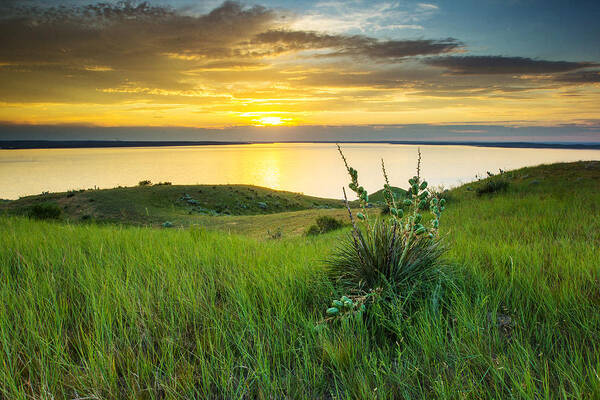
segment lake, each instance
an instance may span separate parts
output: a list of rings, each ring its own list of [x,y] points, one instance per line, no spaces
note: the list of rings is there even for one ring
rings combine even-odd
[[[169,181],[175,184],[251,184],[323,197],[342,198],[342,185],[349,183],[345,169],[334,144],[255,144],[177,147],[52,149],[0,150],[0,198],[12,199],[45,191],[56,192],[88,188],[110,188],[118,186],[135,186],[140,180]],[[600,150],[505,148],[458,146],[374,144],[344,144],[343,149],[351,165],[359,171],[359,181],[370,192],[381,189],[383,182],[379,160],[384,157],[391,182],[394,186],[406,187],[406,180],[415,174],[418,146],[422,153],[422,174],[433,186],[442,185],[447,188],[474,180],[476,174],[485,175],[486,171],[497,172],[500,168],[505,170],[548,163],[588,160],[600,160]]]

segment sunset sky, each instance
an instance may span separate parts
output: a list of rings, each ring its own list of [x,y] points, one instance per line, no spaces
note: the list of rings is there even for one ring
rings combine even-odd
[[[525,137],[600,142],[600,1],[508,0],[399,1],[291,1],[229,2],[180,0],[168,2],[0,1],[0,9],[0,138],[15,138],[16,132],[34,132],[28,125],[57,126],[101,126],[127,133],[127,127],[168,127],[150,138],[171,139],[168,132],[189,132],[184,128],[204,128],[204,132],[238,132],[245,126],[258,138],[271,138],[274,127],[291,126],[300,138],[331,126],[346,127],[364,140],[383,130],[396,139],[418,137],[424,126],[433,126],[447,138],[460,138],[463,132],[480,139],[502,137],[508,129]],[[409,136],[401,134],[405,127],[411,127]]]

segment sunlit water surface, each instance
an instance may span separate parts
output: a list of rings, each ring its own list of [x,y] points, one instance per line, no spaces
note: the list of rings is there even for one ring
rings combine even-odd
[[[140,180],[169,181],[175,184],[250,184],[324,197],[340,198],[342,187],[348,180],[344,167],[334,144],[254,144],[242,145],[137,148],[0,150],[0,198],[12,199],[45,191],[54,192],[97,187],[135,186]],[[459,146],[437,146],[421,145],[422,159],[422,173],[431,184],[450,187],[473,180],[476,174],[483,175],[488,171],[506,170],[547,163],[600,159],[600,150],[530,149],[494,148]],[[417,146],[380,144],[344,144],[343,147],[349,163],[359,171],[359,181],[370,192],[380,189],[383,183],[379,160],[384,157],[392,185],[405,187],[407,179],[415,174]]]

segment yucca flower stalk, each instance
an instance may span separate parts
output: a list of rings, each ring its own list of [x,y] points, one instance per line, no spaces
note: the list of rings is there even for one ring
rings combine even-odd
[[[410,245],[410,240],[416,236],[427,235],[430,239],[438,236],[441,214],[445,207],[445,199],[439,199],[436,194],[428,191],[428,182],[420,178],[422,156],[419,148],[418,155],[416,175],[408,180],[409,188],[401,205],[408,208],[408,212],[405,213],[403,208],[398,206],[391,188],[383,157],[380,161],[385,182],[384,187],[384,198],[394,222],[400,229],[401,235],[407,238],[406,248]],[[357,214],[357,218],[370,228],[372,227],[367,210],[368,204],[368,192],[358,183],[358,172],[350,166],[338,143],[337,147],[351,179],[349,188],[357,194],[362,212]],[[421,212],[427,208],[428,202],[432,216],[431,227],[423,226]],[[347,202],[345,188],[343,192]],[[352,211],[348,208],[352,220]],[[357,229],[356,224],[353,223],[354,229]]]
[[[362,212],[357,213],[357,218],[360,220],[365,220],[368,226],[368,214],[366,210],[369,200],[367,191],[363,187],[359,185],[358,178],[358,172],[355,168],[350,167],[345,157],[339,144],[337,144],[337,147],[342,159],[349,174],[351,179],[351,181],[348,186],[351,190],[355,192],[358,197],[360,206],[362,210]],[[344,188],[344,196],[347,204],[347,199],[346,194]]]
[[[384,160],[380,163],[385,181],[384,188],[384,198],[390,210],[391,219],[368,216],[369,197],[366,190],[360,185],[357,170],[351,167],[339,144],[338,149],[351,180],[348,186],[358,197],[360,209],[355,218],[347,198],[345,187],[343,191],[346,205],[352,226],[351,241],[342,243],[337,252],[329,263],[331,272],[337,279],[355,287],[372,289],[380,285],[388,286],[399,291],[399,287],[418,279],[435,267],[444,249],[438,239],[441,214],[445,206],[445,201],[428,190],[428,182],[421,179],[421,151],[418,151],[416,175],[408,180],[409,186],[405,199],[400,202],[393,194]],[[425,226],[422,213],[429,207],[433,217],[429,226]]]

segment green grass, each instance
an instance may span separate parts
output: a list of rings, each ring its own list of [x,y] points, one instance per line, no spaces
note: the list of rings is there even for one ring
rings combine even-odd
[[[477,197],[474,189],[478,182],[453,190],[441,224],[451,246],[446,272],[453,277],[454,286],[433,299],[426,299],[409,315],[400,304],[391,319],[398,337],[392,340],[373,335],[360,323],[319,324],[330,301],[342,294],[325,278],[324,261],[348,229],[314,237],[287,237],[280,240],[264,240],[200,228],[167,229],[36,221],[10,216],[0,218],[0,398],[148,398],[271,399],[443,398],[506,399],[600,398],[600,162],[550,165],[513,172],[507,192]],[[202,218],[250,218],[264,230],[298,214],[291,213],[279,220],[276,215]]]
[[[264,215],[236,216],[210,217],[206,216],[198,217],[190,222],[195,226],[202,227],[211,230],[219,230],[231,233],[240,234],[257,238],[267,238],[267,231],[272,231],[281,230],[284,237],[302,236],[311,225],[315,224],[316,219],[321,216],[330,216],[346,222],[348,218],[348,213],[346,209],[337,208],[339,209],[315,209]]]

